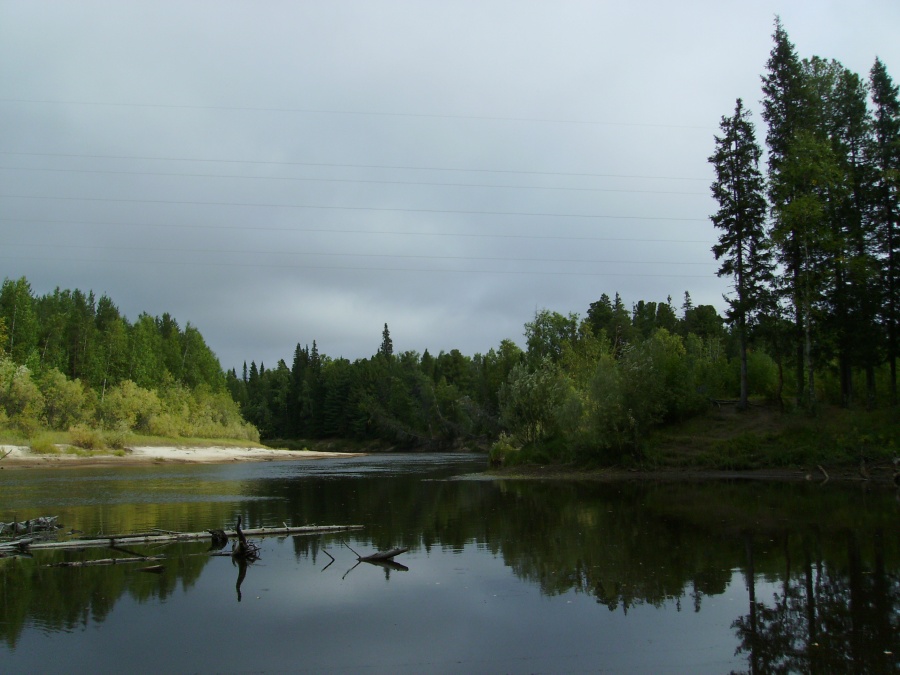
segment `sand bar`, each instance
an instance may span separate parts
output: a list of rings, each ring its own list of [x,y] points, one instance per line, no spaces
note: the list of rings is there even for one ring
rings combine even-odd
[[[0,462],[0,468],[49,468],[78,467],[102,465],[114,466],[163,464],[168,463],[223,463],[257,461],[287,461],[359,456],[365,453],[343,453],[302,450],[281,450],[259,447],[237,447],[211,446],[207,447],[151,446],[135,446],[126,448],[124,455],[98,454],[87,456],[69,453],[62,450],[58,453],[44,454],[33,453],[28,446],[0,445],[0,457],[7,455]]]

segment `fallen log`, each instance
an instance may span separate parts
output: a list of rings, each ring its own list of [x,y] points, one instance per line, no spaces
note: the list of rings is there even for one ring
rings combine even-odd
[[[111,565],[141,562],[149,562],[163,560],[164,558],[156,556],[120,558],[108,558],[95,560],[75,561],[66,561],[47,565],[47,567],[83,567],[103,565]]]
[[[358,560],[365,562],[370,562],[387,561],[392,560],[395,556],[408,551],[408,548],[396,548],[385,551],[380,551],[366,556],[358,557]]]
[[[209,531],[166,534],[154,533],[120,534],[102,537],[98,537],[51,542],[34,542],[29,545],[29,550],[50,549],[74,549],[90,547],[105,547],[123,544],[131,545],[145,543],[155,543],[181,541],[211,540],[213,536]],[[255,536],[320,534],[327,533],[363,529],[364,525],[342,525],[283,527],[266,527],[243,530],[244,535]],[[225,535],[232,538],[237,536],[236,531],[225,531]],[[13,541],[10,545],[17,545]]]

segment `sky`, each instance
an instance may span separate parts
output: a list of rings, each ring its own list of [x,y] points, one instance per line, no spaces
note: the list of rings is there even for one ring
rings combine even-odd
[[[291,360],[295,346],[316,343],[320,353],[354,360],[376,353],[386,323],[397,351],[485,353],[506,338],[523,345],[524,324],[542,309],[583,316],[601,295],[620,293],[627,307],[641,299],[682,305],[684,293],[723,312],[730,282],[715,275],[711,153],[721,117],[732,113],[738,96],[754,113],[758,140],[764,142],[759,89],[777,13],[801,56],[833,58],[866,78],[877,55],[900,81],[900,4],[896,0],[708,2],[369,1],[273,2],[184,1],[32,2],[0,0],[0,279],[26,277],[39,296],[60,287],[107,294],[131,322],[141,313],[169,314],[198,328],[225,368]]]

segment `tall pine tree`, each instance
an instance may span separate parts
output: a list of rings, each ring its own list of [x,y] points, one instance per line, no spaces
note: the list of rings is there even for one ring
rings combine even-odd
[[[718,243],[712,249],[717,260],[723,260],[717,275],[733,277],[734,297],[727,299],[730,306],[728,317],[738,336],[740,349],[740,408],[747,408],[749,394],[747,361],[748,339],[748,325],[758,313],[764,310],[768,287],[772,274],[771,255],[765,229],[767,205],[764,194],[764,183],[759,167],[761,150],[757,142],[749,111],[744,108],[741,99],[737,99],[733,116],[721,118],[722,136],[716,136],[716,150],[709,160],[715,166],[716,178],[710,189],[720,209],[710,219],[721,230]]]
[[[898,97],[898,86],[894,84],[883,63],[877,58],[870,74],[871,95],[874,106],[874,137],[871,154],[874,171],[873,200],[873,218],[881,261],[883,297],[883,316],[887,337],[887,355],[890,371],[891,400],[893,405],[898,404],[897,381],[897,365],[900,337],[898,323],[900,319],[900,144],[900,101]]]
[[[795,150],[797,135],[808,126],[805,118],[809,113],[809,93],[806,86],[801,62],[779,18],[776,18],[773,47],[766,65],[768,71],[762,78],[763,85],[762,116],[768,126],[766,142],[769,149],[768,162],[768,190],[774,223],[773,231],[778,234],[775,254],[784,271],[776,291],[790,307],[793,317],[793,340],[795,348],[796,385],[798,402],[802,399],[806,381],[804,365],[808,359],[804,347],[804,335],[807,328],[804,323],[803,281],[802,277],[803,243],[801,235],[785,220],[786,207],[795,200],[796,187],[785,172]]]

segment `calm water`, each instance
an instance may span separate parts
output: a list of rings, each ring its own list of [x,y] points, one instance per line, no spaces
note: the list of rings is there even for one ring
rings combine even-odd
[[[99,672],[560,673],[899,672],[900,666],[900,506],[892,492],[855,486],[743,482],[615,484],[459,479],[482,468],[484,459],[453,455],[391,455],[303,462],[112,469],[0,471],[0,521],[58,514],[65,528],[108,534],[157,528],[188,531],[230,526],[241,513],[246,525],[361,524],[365,529],[347,534],[258,539],[263,557],[242,571],[226,557],[209,557],[206,543],[129,548],[165,555],[163,574],[142,573],[135,564],[80,568],[51,568],[49,563],[120,555],[105,549],[35,553],[33,558],[0,559],[0,669],[4,672]],[[361,554],[406,545],[395,569],[357,562],[348,545]]]

